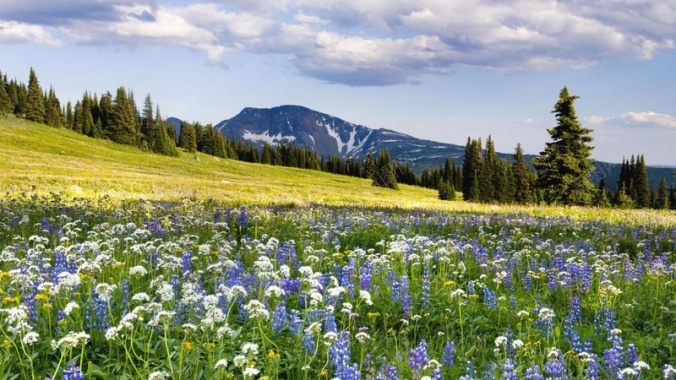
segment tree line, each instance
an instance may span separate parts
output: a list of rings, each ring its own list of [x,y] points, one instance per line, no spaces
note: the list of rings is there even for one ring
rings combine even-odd
[[[582,127],[575,114],[574,102],[578,97],[568,93],[564,86],[552,113],[556,114],[557,126],[548,130],[552,140],[529,165],[519,143],[511,160],[499,158],[490,135],[483,148],[481,139],[467,138],[462,166],[447,158],[443,167],[423,169],[419,178],[408,164],[394,161],[387,150],[370,152],[363,158],[320,157],[311,149],[283,142],[273,146],[265,142],[260,149],[250,142],[224,136],[211,125],[182,121],[178,137],[175,127],[164,119],[148,93],[139,111],[132,91],[119,86],[114,96],[109,91],[100,96],[86,92],[74,105],[69,101],[63,106],[52,87],[46,91],[40,86],[35,71],[31,68],[27,85],[0,73],[0,115],[11,114],[31,121],[68,129],[95,138],[107,139],[118,143],[136,146],[143,150],[169,156],[178,156],[178,147],[187,152],[200,152],[218,157],[248,162],[299,168],[369,179],[373,185],[396,189],[399,183],[436,189],[440,199],[454,200],[458,189],[465,201],[492,203],[587,205],[608,207],[665,209],[676,207],[676,188],[668,189],[664,176],[658,188],[649,189],[645,158],[641,155],[623,161],[619,180],[614,190],[608,189],[603,179],[596,187],[590,182],[590,174],[594,170],[591,157],[592,130]]]

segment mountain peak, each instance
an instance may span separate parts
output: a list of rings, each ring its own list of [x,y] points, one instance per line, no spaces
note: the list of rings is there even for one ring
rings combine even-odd
[[[419,139],[396,131],[384,129],[372,129],[362,125],[354,124],[333,116],[296,105],[283,105],[271,108],[256,108],[248,107],[232,118],[219,123],[214,127],[225,136],[249,141],[261,147],[264,143],[275,145],[281,143],[291,143],[309,148],[324,156],[337,156],[341,158],[365,156],[369,151],[388,150],[394,160],[410,164],[412,168],[421,168],[441,165],[447,157],[461,159],[465,147]]]

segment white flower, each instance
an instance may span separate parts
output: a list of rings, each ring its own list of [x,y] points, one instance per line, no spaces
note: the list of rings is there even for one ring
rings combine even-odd
[[[257,355],[258,353],[258,345],[254,343],[247,342],[243,344],[242,349],[242,353],[246,355]]]
[[[285,291],[281,288],[277,286],[273,285],[267,288],[265,292],[266,297],[271,298],[280,298],[284,296],[285,295]]]
[[[628,367],[621,370],[620,373],[625,376],[634,376],[638,375],[639,372],[634,369],[630,367]]]
[[[371,299],[371,296],[369,292],[365,290],[360,290],[359,294],[361,299],[363,299],[367,306],[368,305],[373,305],[373,303]]]
[[[35,332],[31,331],[27,333],[26,334],[22,339],[22,342],[27,345],[31,345],[37,342],[39,337],[39,334]]]
[[[521,340],[517,339],[512,342],[512,346],[514,349],[518,349],[523,347],[524,346],[524,342]]]
[[[169,377],[169,375],[167,372],[163,371],[157,371],[153,372],[149,375],[148,380],[161,380],[165,379]]]
[[[457,289],[452,292],[451,293],[451,299],[453,299],[457,297],[464,297],[465,295],[465,291],[462,289]]]
[[[498,347],[504,346],[506,345],[508,340],[507,337],[503,336],[500,336],[495,339],[495,346]]]
[[[243,355],[238,355],[234,357],[233,361],[235,366],[238,367],[243,367],[245,364],[246,366],[247,361],[246,357]]]
[[[156,295],[158,295],[159,296],[161,301],[164,302],[168,302],[174,299],[174,292],[173,287],[169,284],[165,282],[156,290]]]
[[[526,317],[529,316],[529,312],[524,310],[518,311],[516,315],[520,318]]]
[[[129,270],[129,274],[133,276],[135,275],[144,276],[148,273],[147,272],[146,268],[140,265],[132,267]]]
[[[141,302],[146,302],[150,301],[150,298],[148,294],[144,292],[139,293],[135,294],[134,294],[131,299],[132,301]]]
[[[368,333],[364,332],[358,332],[355,336],[357,340],[361,343],[365,343],[366,341],[370,339],[370,335]]]
[[[546,308],[541,308],[539,312],[539,318],[540,320],[551,321],[555,315],[555,314],[552,309]]]
[[[257,369],[253,367],[248,367],[243,371],[243,375],[246,377],[253,377],[259,374],[260,371]]]
[[[65,316],[69,316],[71,314],[74,309],[79,309],[79,304],[73,301],[70,301],[64,308],[64,312]]]
[[[227,369],[228,363],[229,362],[225,359],[219,359],[214,366],[214,370],[216,370],[220,368]]]
[[[643,369],[650,369],[650,366],[646,363],[642,361],[637,361],[633,363],[634,368],[638,371],[642,370]]]
[[[244,310],[247,312],[249,319],[256,319],[260,318],[264,320],[268,320],[270,315],[269,311],[265,307],[265,305],[260,302],[256,300],[252,300],[244,306]]]

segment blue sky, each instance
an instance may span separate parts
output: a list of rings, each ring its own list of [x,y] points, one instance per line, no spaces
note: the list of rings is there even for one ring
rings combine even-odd
[[[123,86],[134,91],[139,106],[148,92],[165,116],[215,124],[238,113],[243,107],[271,107],[288,104],[302,105],[371,128],[386,128],[427,139],[463,145],[468,137],[485,139],[490,134],[500,152],[512,152],[519,142],[527,153],[538,154],[550,139],[546,129],[556,125],[551,111],[563,86],[579,97],[575,107],[583,126],[593,129],[594,159],[616,163],[633,154],[644,154],[648,165],[676,165],[676,2],[666,1],[617,0],[606,2],[594,0],[565,1],[423,0],[219,0],[190,1],[174,0],[3,0],[0,9],[0,71],[27,83],[29,68],[34,66],[42,87],[53,86],[62,101],[79,99],[85,89],[99,94]]]

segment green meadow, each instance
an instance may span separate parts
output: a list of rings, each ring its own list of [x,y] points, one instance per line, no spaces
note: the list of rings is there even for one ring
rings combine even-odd
[[[175,159],[11,117],[0,118],[0,379],[63,380],[98,379],[340,379],[345,380],[544,379],[676,379],[676,217],[669,211],[477,204],[437,199],[437,191],[402,185],[398,191],[371,186],[371,181],[313,171],[247,163],[182,152]]]

